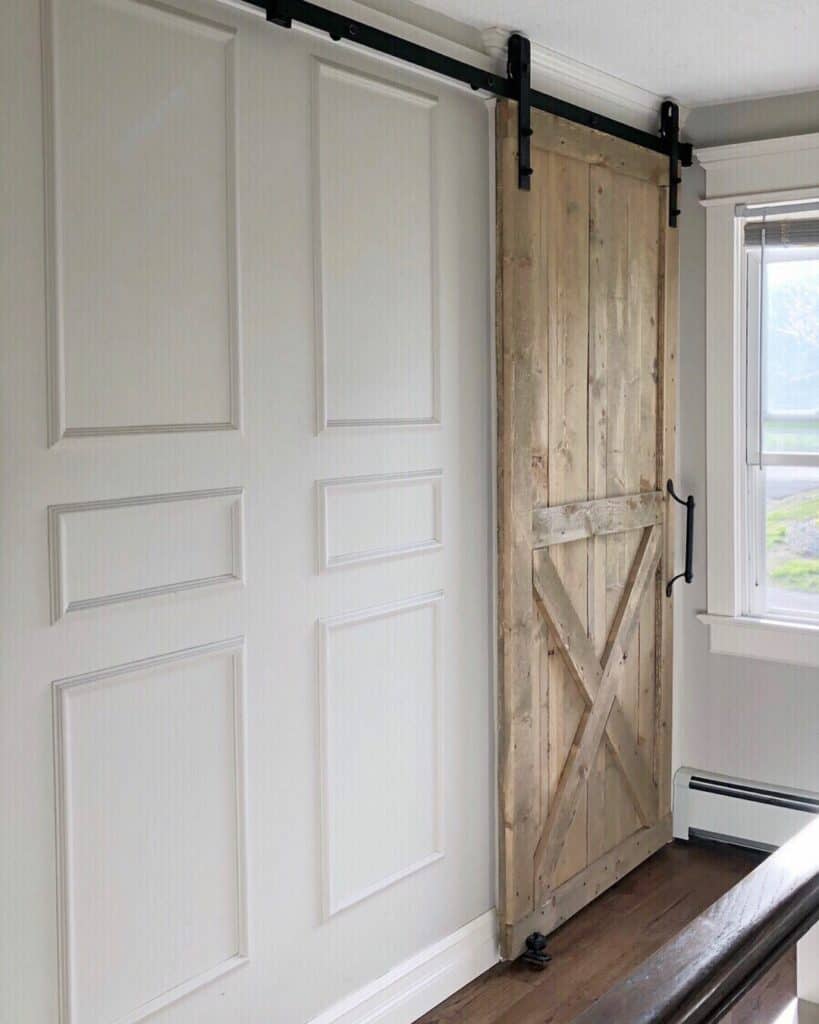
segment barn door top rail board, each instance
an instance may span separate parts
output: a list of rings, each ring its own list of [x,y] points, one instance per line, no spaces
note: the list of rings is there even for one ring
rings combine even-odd
[[[530,109],[535,108],[667,156],[669,160],[669,224],[675,228],[678,216],[677,199],[680,166],[690,166],[692,162],[692,145],[679,142],[679,113],[677,104],[669,100],[663,102],[660,114],[660,130],[656,135],[552,96],[530,88],[531,68],[528,39],[517,33],[511,34],[509,42],[509,64],[505,78],[304,0],[248,0],[255,6],[265,10],[267,21],[289,29],[295,21],[326,33],[335,41],[344,40],[369,48],[499,97],[516,100],[519,104],[519,187],[529,189],[532,172],[529,157],[531,132]]]

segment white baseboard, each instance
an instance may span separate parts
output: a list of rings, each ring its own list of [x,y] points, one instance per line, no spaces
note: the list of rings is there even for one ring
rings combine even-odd
[[[482,915],[454,933],[420,952],[382,976],[341,1000],[314,1018],[309,1024],[409,1024],[491,967],[499,960],[496,914],[494,910]]]

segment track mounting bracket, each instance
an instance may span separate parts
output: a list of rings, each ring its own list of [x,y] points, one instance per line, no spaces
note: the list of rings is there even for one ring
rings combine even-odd
[[[517,101],[518,117],[518,140],[519,186],[520,190],[530,190],[533,171],[531,164],[531,138],[532,134],[531,119],[531,55],[530,40],[518,33],[513,33],[508,39],[508,59],[507,72],[514,96]]]
[[[670,227],[676,228],[680,210],[678,206],[678,188],[682,181],[679,171],[681,155],[679,137],[679,106],[671,100],[665,100],[662,105],[661,112],[661,123],[660,136],[668,143],[669,165],[669,188],[668,197],[669,201],[668,222]]]

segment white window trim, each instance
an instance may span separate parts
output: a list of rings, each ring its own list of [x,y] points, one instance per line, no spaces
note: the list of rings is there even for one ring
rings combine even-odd
[[[819,625],[743,615],[743,567],[745,431],[742,395],[743,351],[741,306],[742,282],[738,222],[734,215],[736,203],[763,203],[819,197],[819,134],[799,136],[696,150],[696,156],[706,173],[706,197],[702,200],[707,220],[706,272],[707,544],[707,612],[698,617],[709,628],[711,652],[800,665],[819,666]]]

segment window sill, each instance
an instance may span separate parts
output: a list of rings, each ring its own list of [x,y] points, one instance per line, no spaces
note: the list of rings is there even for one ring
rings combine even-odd
[[[734,617],[702,613],[696,617],[709,627],[710,640],[709,647],[711,652],[767,661],[804,666],[819,667],[819,625],[743,616]]]

